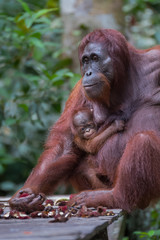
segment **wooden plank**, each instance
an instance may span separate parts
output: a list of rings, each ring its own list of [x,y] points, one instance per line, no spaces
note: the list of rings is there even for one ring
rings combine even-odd
[[[109,217],[83,218],[72,217],[70,220],[65,223],[49,223],[49,219],[36,219],[20,220],[12,219],[4,220],[0,219],[0,239],[8,239],[12,240],[25,239],[33,239],[37,238],[42,239],[48,239],[52,238],[53,240],[62,239],[82,239],[87,240],[91,239],[99,232],[105,229],[110,223],[114,221],[117,216],[114,216],[114,219],[111,215],[110,219]]]
[[[123,238],[125,229],[125,218],[123,214],[122,216],[118,218],[119,219],[113,222],[113,223],[109,225],[107,229],[108,231],[108,239],[111,240],[121,240]]]
[[[49,220],[52,220],[52,218],[48,219],[43,218],[29,219],[22,220],[18,219],[0,219],[0,239],[11,240],[39,240],[37,239],[44,240],[82,240],[80,239],[86,240],[90,240],[94,238],[98,234],[105,231],[107,228],[107,226],[120,217],[124,212],[120,209],[111,210],[116,214],[113,216],[104,216],[89,218],[84,218],[74,217],[70,218],[67,222],[63,223],[49,223]],[[63,198],[67,196],[58,196],[58,198]],[[10,209],[8,208],[5,210],[7,211]]]

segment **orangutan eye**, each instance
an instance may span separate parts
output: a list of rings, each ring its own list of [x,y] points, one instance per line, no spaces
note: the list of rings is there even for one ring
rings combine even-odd
[[[94,54],[92,57],[92,60],[97,62],[99,58],[98,57],[98,56]]]
[[[82,61],[84,64],[88,64],[89,62],[89,58],[88,57],[84,57],[82,60]]]
[[[81,132],[84,132],[85,130],[85,128],[81,128]]]

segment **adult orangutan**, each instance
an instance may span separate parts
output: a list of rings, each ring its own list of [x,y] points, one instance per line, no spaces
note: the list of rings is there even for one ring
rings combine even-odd
[[[51,193],[60,180],[69,179],[75,188],[81,192],[71,199],[69,204],[75,202],[78,204],[85,204],[88,206],[95,206],[102,205],[111,208],[120,208],[130,211],[135,208],[144,208],[148,206],[151,201],[160,197],[160,90],[160,47],[156,47],[146,50],[138,50],[131,46],[119,32],[109,29],[104,30],[97,30],[87,35],[82,41],[79,47],[79,55],[82,75],[82,79],[77,83],[66,104],[65,109],[60,118],[52,128],[45,146],[45,150],[41,156],[36,166],[27,180],[23,188],[19,191],[11,198],[10,203],[11,207],[20,210],[30,211],[37,209],[39,204],[43,201],[43,194]],[[91,154],[83,152],[74,146],[70,125],[72,120],[71,116],[76,109],[85,107],[93,108],[94,118],[99,128],[110,124],[115,120],[121,119],[125,121],[125,130],[117,133],[108,138],[97,154]],[[108,103],[108,86],[105,82],[109,82],[110,89],[109,106]],[[92,178],[94,174],[94,185]]]

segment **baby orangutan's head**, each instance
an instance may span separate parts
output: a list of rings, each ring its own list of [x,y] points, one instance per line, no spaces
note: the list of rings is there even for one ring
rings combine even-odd
[[[94,122],[93,117],[93,113],[89,110],[87,109],[83,109],[85,110],[81,110],[74,114],[73,119],[73,124],[75,131],[76,129],[77,134],[80,138],[87,139],[93,138],[97,130],[96,125]]]

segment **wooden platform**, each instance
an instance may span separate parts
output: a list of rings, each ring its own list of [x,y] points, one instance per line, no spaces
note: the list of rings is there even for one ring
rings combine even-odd
[[[113,216],[104,216],[88,218],[84,218],[74,217],[70,218],[67,222],[63,223],[49,223],[49,219],[41,218],[21,220],[17,219],[6,219],[0,218],[0,239],[7,240],[49,240],[49,239],[56,240],[81,240],[79,239],[88,240],[107,240],[107,239],[111,240],[115,240],[119,238],[118,234],[116,238],[113,233],[116,227],[117,221],[115,220],[122,220],[123,211],[120,209],[111,210],[116,214]],[[0,197],[0,201],[7,203],[7,198]],[[109,227],[111,230],[108,239],[107,229],[109,230]],[[8,206],[5,210],[5,212],[9,211]],[[58,198],[65,197],[63,196],[57,196]],[[121,229],[118,225],[118,231]],[[111,225],[115,224],[115,228]]]

